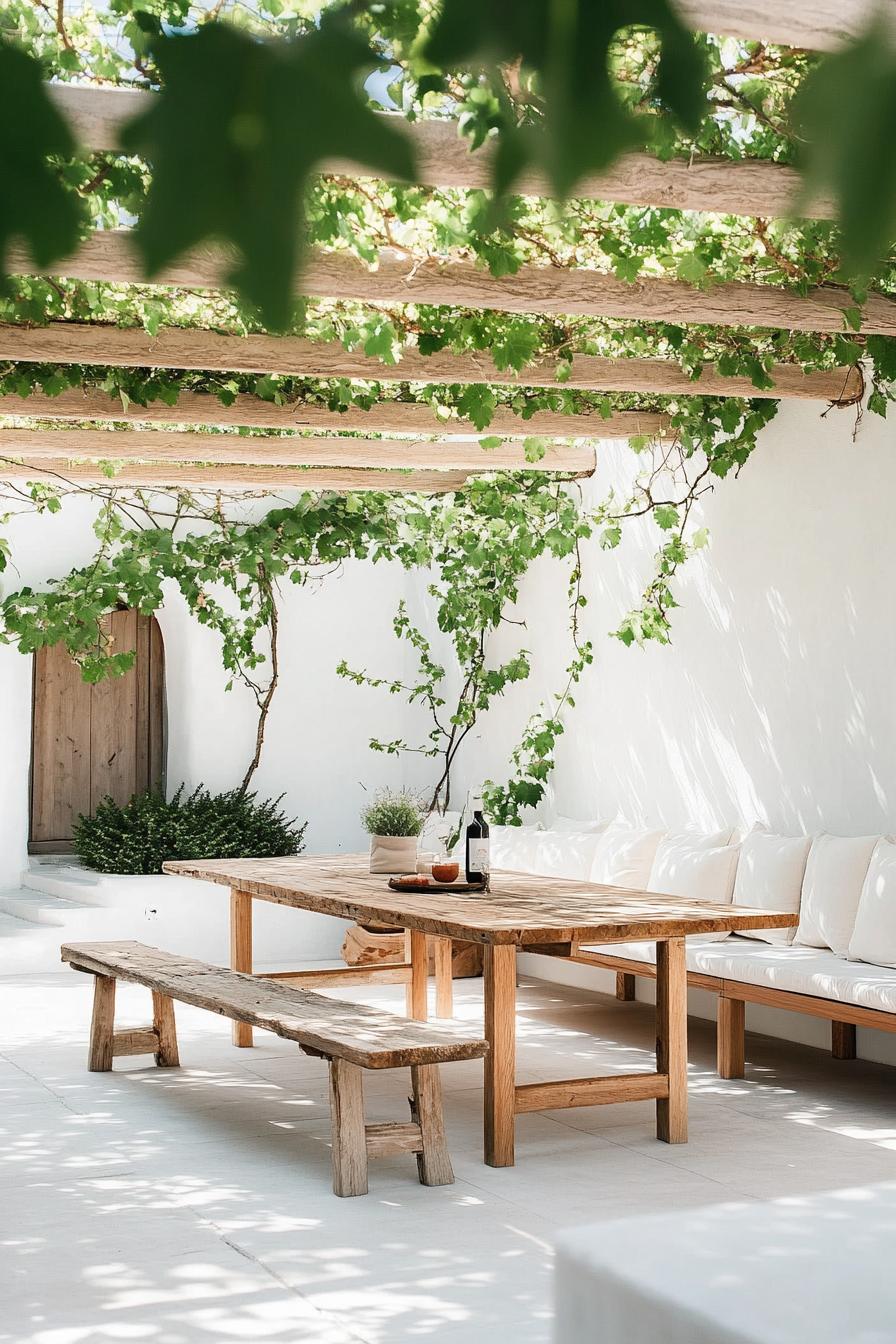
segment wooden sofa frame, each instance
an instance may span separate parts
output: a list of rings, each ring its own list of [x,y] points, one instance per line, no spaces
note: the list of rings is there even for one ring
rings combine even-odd
[[[896,1014],[815,996],[688,971],[687,978],[690,987],[706,990],[718,996],[717,1034],[717,1064],[719,1076],[724,1079],[743,1078],[745,1069],[745,1004],[752,1003],[789,1010],[831,1021],[831,1053],[836,1060],[856,1059],[856,1028],[862,1026],[896,1033]],[[636,978],[656,979],[655,965],[605,953],[574,948],[570,958],[574,962],[614,970],[616,974],[616,998],[624,1002],[635,1000]]]

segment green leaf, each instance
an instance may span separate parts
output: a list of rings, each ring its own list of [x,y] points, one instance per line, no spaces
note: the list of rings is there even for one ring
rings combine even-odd
[[[497,401],[494,391],[487,384],[471,384],[464,389],[457,402],[457,407],[459,414],[469,419],[479,431],[485,429],[491,421],[496,407]]]
[[[653,511],[653,516],[655,523],[663,530],[671,530],[677,527],[680,521],[678,509],[673,505],[657,505]]]
[[[503,371],[509,368],[518,373],[532,360],[541,343],[540,331],[535,324],[519,319],[512,319],[502,332],[497,333],[492,349],[496,366]]]
[[[893,128],[896,123],[896,56],[888,16],[879,15],[863,35],[823,60],[807,79],[794,102],[794,126],[802,146],[805,171],[803,201],[828,190],[834,194],[838,207],[844,261],[853,278],[864,279],[872,272],[896,236],[896,161],[893,154]]]
[[[697,286],[702,285],[706,279],[707,273],[707,265],[695,251],[684,255],[679,261],[677,267],[677,278]]]
[[[125,126],[120,140],[125,151],[146,156],[154,167],[149,193],[134,236],[150,278],[191,248],[209,240],[229,243],[238,254],[228,280],[272,328],[284,328],[291,320],[297,270],[305,225],[305,192],[310,175],[325,161],[341,158],[364,164],[373,174],[390,178],[412,178],[414,165],[410,140],[389,120],[373,113],[358,90],[364,78],[384,63],[343,17],[326,13],[319,26],[293,42],[264,41],[221,23],[205,24],[197,34],[162,37],[152,49],[163,78],[162,92],[147,111]]]
[[[624,149],[644,144],[651,134],[654,119],[632,114],[611,75],[610,47],[619,29],[642,25],[657,31],[661,50],[652,97],[693,131],[705,109],[703,49],[681,20],[670,0],[602,0],[598,3],[548,3],[537,0],[445,0],[420,52],[428,67],[447,70],[480,66],[491,72],[521,63],[527,84],[531,73],[536,87],[544,92],[544,129],[518,125],[504,108],[490,109],[490,124],[500,126],[494,163],[494,185],[499,194],[510,189],[528,167],[539,166],[560,196],[569,195],[584,173],[604,169]]]
[[[35,265],[42,268],[75,249],[83,213],[79,199],[65,188],[48,160],[52,156],[69,157],[76,147],[67,125],[46,92],[40,65],[30,55],[8,41],[0,40],[0,180],[4,185],[0,197],[0,273],[6,274],[7,247],[13,238],[23,238]]]

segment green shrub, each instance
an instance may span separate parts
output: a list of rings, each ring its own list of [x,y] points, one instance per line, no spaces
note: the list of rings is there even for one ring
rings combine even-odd
[[[89,867],[102,872],[129,874],[159,873],[165,860],[208,858],[269,857],[298,854],[302,849],[305,826],[288,820],[279,808],[280,798],[258,802],[257,795],[236,790],[214,795],[200,785],[186,798],[182,784],[169,801],[159,791],[136,795],[122,808],[108,796],[100,803],[92,817],[81,815],[75,825],[74,846],[79,858]]]
[[[419,835],[425,820],[425,811],[419,800],[407,790],[396,791],[382,790],[361,810],[361,820],[366,830],[373,835],[406,837]]]

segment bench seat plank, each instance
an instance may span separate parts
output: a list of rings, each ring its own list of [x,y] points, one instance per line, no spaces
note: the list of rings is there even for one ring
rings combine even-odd
[[[61,950],[62,960],[89,973],[136,982],[173,999],[273,1032],[331,1057],[336,1057],[369,1069],[385,1069],[482,1057],[487,1049],[485,1041],[468,1036],[457,1026],[410,1021],[396,1014],[357,1003],[348,1004],[314,992],[230,970],[132,941],[64,944]]]

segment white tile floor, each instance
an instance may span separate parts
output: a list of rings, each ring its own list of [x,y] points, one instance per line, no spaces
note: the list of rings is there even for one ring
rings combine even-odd
[[[0,1340],[5,1344],[91,1344],[118,1340],[165,1344],[255,1341],[279,1344],[480,1344],[502,1329],[520,1344],[551,1339],[551,1238],[560,1227],[633,1213],[714,1203],[735,1197],[764,1198],[896,1178],[896,1073],[874,1064],[835,1062],[820,1052],[751,1037],[747,1081],[722,1083],[714,1074],[711,1028],[691,1022],[691,1142],[680,1148],[656,1143],[650,1103],[524,1116],[518,1123],[518,1166],[494,1171],[481,1163],[481,1063],[445,1067],[447,1121],[457,1183],[441,1190],[419,1187],[412,1158],[375,1163],[368,1197],[341,1201],[330,1193],[325,1067],[276,1038],[261,1035],[253,1052],[231,1049],[228,1022],[179,1006],[182,1070],[154,1070],[141,1059],[120,1061],[113,1074],[88,1074],[83,1063],[91,993],[87,977],[65,974],[0,979]],[[652,1009],[532,980],[521,991],[519,1070],[523,1080],[651,1067]],[[405,1118],[406,1079],[396,1073],[369,1078],[369,1118]],[[126,985],[119,991],[119,1024],[146,1020],[146,992]],[[458,983],[459,1015],[475,1023],[480,1014],[480,981]],[[399,1004],[398,990],[370,990],[371,999]]]

